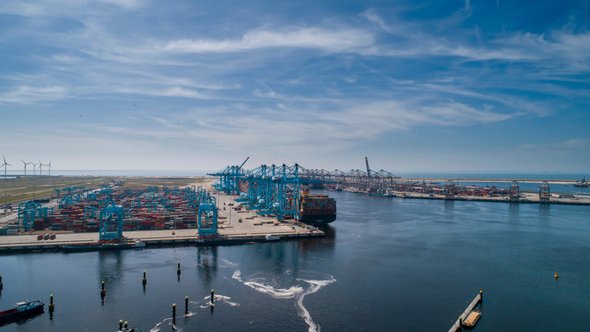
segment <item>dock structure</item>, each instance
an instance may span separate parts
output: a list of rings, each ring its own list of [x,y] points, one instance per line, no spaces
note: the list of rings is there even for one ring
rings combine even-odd
[[[590,198],[579,194],[552,193],[549,186],[554,183],[574,185],[575,181],[561,181],[519,180],[523,182],[539,184],[539,192],[525,192],[519,189],[519,181],[511,179],[432,179],[402,178],[384,170],[376,171],[369,169],[367,163],[367,170],[351,170],[347,172],[338,170],[330,171],[322,169],[313,169],[301,168],[300,175],[301,183],[314,187],[321,187],[331,190],[341,190],[375,196],[422,199],[470,201],[517,203],[552,204],[581,205],[590,205]],[[495,186],[502,183],[506,186],[502,188]],[[493,185],[485,185],[481,183],[490,183]]]
[[[483,301],[483,290],[480,290],[479,292],[471,302],[468,306],[458,318],[449,330],[449,332],[453,332],[462,330],[464,320],[468,317],[473,310]]]

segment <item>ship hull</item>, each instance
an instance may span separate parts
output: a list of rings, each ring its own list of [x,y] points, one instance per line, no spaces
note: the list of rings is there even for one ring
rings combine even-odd
[[[141,242],[131,243],[109,244],[104,244],[94,243],[90,244],[70,245],[63,246],[63,250],[66,252],[74,252],[95,251],[114,250],[137,249],[141,249],[145,248],[145,243]]]
[[[336,216],[335,214],[331,215],[326,215],[316,214],[314,215],[305,215],[300,217],[300,221],[301,221],[308,224],[314,224],[318,225],[327,224],[332,222],[336,220]]]

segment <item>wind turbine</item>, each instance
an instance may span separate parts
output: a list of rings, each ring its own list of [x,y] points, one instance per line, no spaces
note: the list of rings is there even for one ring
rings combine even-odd
[[[24,176],[26,176],[27,172],[27,165],[28,163],[23,161],[21,158],[21,162],[23,163],[24,167]]]
[[[36,175],[35,170],[36,170],[36,166],[37,164],[33,162],[30,162],[30,164],[32,164],[34,168],[33,173],[33,175]]]
[[[7,163],[4,154],[3,156],[3,163],[0,167],[4,167],[4,177],[6,180],[6,172],[7,166],[12,166],[12,165]]]
[[[49,177],[51,175],[50,171],[51,173],[51,159],[50,161],[47,165],[49,169]]]
[[[42,175],[42,166],[44,166],[44,164],[42,164],[40,160],[38,160],[39,164],[39,175]]]

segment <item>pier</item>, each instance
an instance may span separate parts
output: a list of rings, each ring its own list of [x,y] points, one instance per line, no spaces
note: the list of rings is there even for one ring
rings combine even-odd
[[[474,309],[478,306],[478,304],[482,302],[483,298],[483,292],[481,289],[480,291],[476,296],[455,322],[449,330],[449,332],[453,332],[462,330],[463,324],[463,323],[472,311]],[[474,325],[477,320],[473,323]]]

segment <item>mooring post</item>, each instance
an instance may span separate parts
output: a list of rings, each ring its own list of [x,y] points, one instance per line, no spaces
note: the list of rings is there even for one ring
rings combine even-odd
[[[124,323],[124,329],[127,330],[128,328],[128,323],[126,320]]]
[[[0,290],[4,289],[3,288],[3,279],[1,273],[0,275]]]
[[[483,302],[483,289],[480,289],[479,293],[480,295],[480,301]]]
[[[55,295],[51,294],[50,295],[49,311],[51,314],[54,310],[54,296]]]
[[[104,298],[106,293],[105,286],[105,282],[103,281],[105,280],[101,281],[101,291],[100,293],[102,298]]]
[[[180,275],[181,273],[181,266],[179,262],[177,265],[177,275]]]
[[[185,296],[185,315],[188,315],[189,311],[188,307],[189,303],[189,297],[187,296]]]
[[[144,269],[142,283],[144,289],[147,283],[147,277],[146,272]]]
[[[173,320],[177,319],[176,318],[176,304],[173,303],[172,306],[172,312]]]
[[[211,290],[211,293],[210,302],[213,307],[214,303],[215,291],[213,290]]]
[[[120,332],[123,328],[123,320],[119,320],[119,325],[118,323],[119,330]]]

